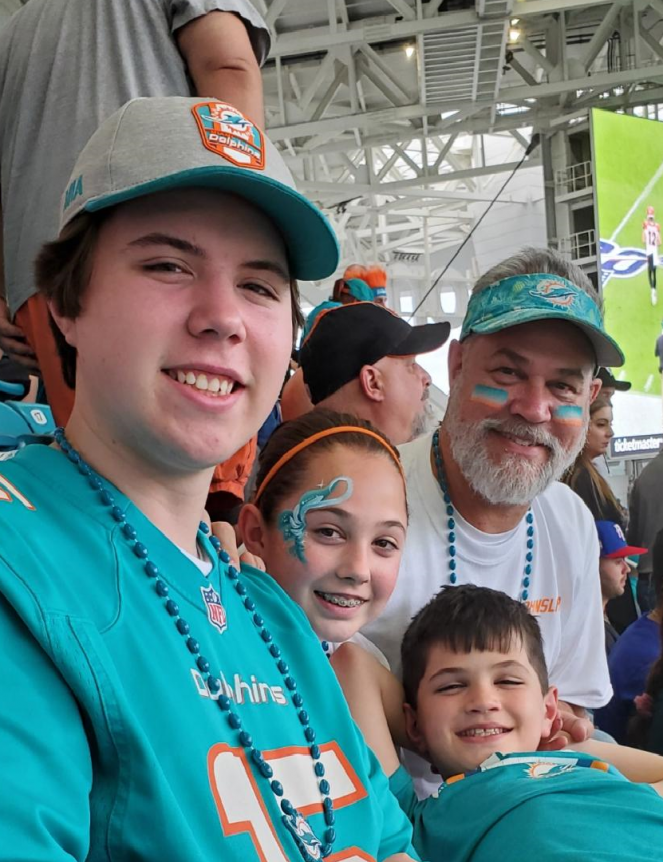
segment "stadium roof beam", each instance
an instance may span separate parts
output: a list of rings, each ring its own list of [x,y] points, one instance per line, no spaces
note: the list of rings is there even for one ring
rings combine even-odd
[[[523,2],[519,2],[517,8],[519,18],[525,18],[534,16],[551,15],[562,12],[579,10],[584,11],[592,7],[597,7],[609,5],[605,0],[523,0]]]
[[[444,117],[442,123],[446,129],[450,130],[471,116],[490,109],[496,103],[493,99],[475,103],[459,110],[454,102],[430,102],[426,105],[415,104],[369,110],[326,118],[269,127],[270,137],[274,140],[308,137],[329,133],[339,133],[356,129],[367,129],[379,127],[383,123],[406,122],[432,116],[448,114],[453,110],[453,115]],[[500,90],[499,102],[524,102],[581,91],[589,88],[606,91],[632,83],[646,81],[658,82],[663,76],[663,63],[615,72],[599,72],[590,78],[580,77],[532,85],[508,87]],[[439,129],[434,125],[429,131],[439,134]],[[335,81],[337,90],[340,83]]]
[[[463,179],[463,180],[512,171],[518,164],[517,161],[487,166],[476,166],[435,176],[421,176],[398,181],[383,183],[377,188],[365,183],[349,184],[345,189],[357,196],[378,192],[385,195],[394,194],[421,194],[433,197],[437,194],[435,189],[420,190],[426,186]],[[341,191],[336,184],[314,183],[313,185],[322,191],[326,191],[337,194]],[[539,157],[529,158],[526,164],[531,166],[540,164]],[[298,184],[299,188],[305,191],[311,183],[304,182]],[[446,193],[441,192],[441,197]]]
[[[270,59],[278,57],[291,57],[325,52],[330,48],[340,45],[358,45],[380,42],[404,40],[422,34],[438,30],[442,27],[447,28],[460,27],[479,23],[479,17],[474,10],[463,10],[458,12],[443,13],[434,17],[396,21],[396,15],[377,17],[349,23],[346,28],[331,32],[329,27],[308,28],[305,32],[277,36],[270,52]]]
[[[641,19],[638,23],[638,33],[656,55],[658,57],[663,61],[663,47],[659,41],[645,28]]]
[[[582,59],[584,67],[586,71],[590,70],[600,51],[615,28],[615,24],[622,10],[625,6],[630,4],[631,0],[615,0],[598,28],[593,35],[584,55]]]
[[[410,5],[413,13],[411,17],[398,20],[399,15],[389,0],[385,1],[386,14],[356,21],[350,21],[343,28],[337,27],[335,33],[330,25],[307,27],[295,33],[286,33],[275,37],[270,54],[270,60],[279,57],[291,57],[323,52],[338,45],[357,45],[388,41],[397,41],[440,30],[447,30],[481,24],[485,19],[474,9],[437,13],[436,4],[427,4],[427,12],[419,15],[419,5],[403,1],[404,5]],[[553,14],[567,10],[583,10],[607,5],[605,0],[525,0],[517,3],[517,15],[521,18]],[[508,18],[511,13],[510,4],[505,3],[503,17]]]

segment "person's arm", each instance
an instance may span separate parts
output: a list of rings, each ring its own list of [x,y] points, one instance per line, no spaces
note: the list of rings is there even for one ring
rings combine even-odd
[[[386,712],[394,715],[396,702],[400,699],[400,711],[402,716],[402,692],[399,696],[400,685],[392,674],[379,664],[375,658],[355,644],[347,643],[339,647],[331,658],[331,663],[341,685],[353,718],[361,730],[368,745],[376,755],[386,775],[391,776],[399,768],[399,761],[390,730]],[[403,736],[405,736],[403,721]]]
[[[592,735],[594,731],[594,726],[588,715],[587,710],[583,707],[560,700],[558,704],[558,713],[552,727],[550,736],[541,742],[539,750],[558,750],[564,747],[570,742],[581,743]]]
[[[3,236],[4,238],[1,199],[1,188],[0,190],[0,356],[3,351],[12,359],[30,370],[38,371],[38,365],[34,353],[27,343],[23,331],[10,320],[9,310],[6,300],[5,286]]]
[[[92,783],[92,759],[80,711],[71,691],[55,666],[12,607],[0,593],[0,753],[0,783],[2,800],[0,804],[0,862],[27,860],[34,862],[82,862],[88,858],[90,827],[90,795]],[[0,580],[15,579],[0,563]],[[50,635],[57,641],[57,634],[51,629]]]
[[[572,568],[568,573],[569,580],[564,587],[564,593],[559,613],[563,614],[561,621],[561,642],[559,652],[550,664],[549,671],[551,683],[559,689],[560,708],[569,717],[564,721],[574,741],[581,741],[578,731],[590,729],[583,710],[598,708],[608,702],[612,693],[604,648],[605,636],[600,589],[598,537],[594,522],[588,512],[570,498],[567,505],[573,505],[573,514],[576,525],[575,535],[566,538],[574,550],[567,564]]]
[[[0,299],[6,299],[4,265],[4,230],[2,210],[2,190],[0,186]]]
[[[228,103],[242,112],[258,126],[264,128],[263,88],[260,68],[244,21],[232,12],[213,11],[192,20],[176,31],[176,37],[178,48],[185,61],[197,94],[202,97],[212,97]]]
[[[236,528],[226,522],[216,521],[210,523],[209,515],[204,511],[203,519],[211,528],[211,532],[220,542],[223,548],[230,557],[233,565],[238,569],[242,563],[264,571],[266,570],[264,561],[260,557],[248,552],[243,544],[238,538]]]
[[[382,823],[379,847],[376,856],[386,862],[418,862],[418,857],[412,845],[412,825],[390,788],[390,784],[374,753],[366,746],[364,746],[368,762],[368,777],[370,784],[368,791],[370,795],[377,804],[381,813]]]
[[[569,748],[597,757],[609,763],[621,772],[625,777],[634,782],[650,784],[663,797],[663,757],[650,752],[619,745],[589,739],[583,742],[571,744]]]

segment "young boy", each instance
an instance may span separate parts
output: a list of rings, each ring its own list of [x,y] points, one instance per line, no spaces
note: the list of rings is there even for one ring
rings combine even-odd
[[[335,237],[324,216],[296,192],[286,164],[264,134],[234,107],[209,99],[135,99],[106,121],[84,148],[65,194],[60,237],[41,252],[36,275],[54,316],[65,378],[76,383],[73,413],[52,446],[28,446],[0,468],[0,860],[228,862],[379,858],[399,862],[409,859],[411,827],[388,790],[388,783],[352,722],[320,644],[303,615],[271,578],[253,569],[239,574],[200,523],[213,469],[256,433],[275,402],[287,366],[299,313],[296,278],[323,279],[339,261]]]
[[[405,724],[412,746],[430,761],[443,780],[438,792],[424,801],[416,800],[411,779],[400,765],[383,717],[381,685],[360,684],[364,711],[355,717],[390,778],[391,787],[414,826],[414,846],[423,858],[478,862],[577,859],[652,860],[652,849],[663,842],[663,801],[651,787],[630,783],[607,760],[635,782],[663,782],[663,759],[646,753],[591,741],[577,745],[582,751],[537,752],[542,737],[548,737],[557,712],[557,691],[549,685],[538,624],[522,604],[499,592],[469,585],[445,588],[414,617],[402,643]],[[355,714],[357,688],[350,692],[350,707]],[[377,719],[366,720],[369,702]]]

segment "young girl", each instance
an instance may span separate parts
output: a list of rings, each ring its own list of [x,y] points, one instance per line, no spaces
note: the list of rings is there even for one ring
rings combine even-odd
[[[379,651],[357,632],[381,613],[395,585],[407,527],[405,485],[398,453],[383,435],[366,422],[355,417],[319,409],[279,427],[261,454],[254,502],[243,507],[238,524],[247,550],[263,559],[267,571],[301,607],[329,654],[340,643],[352,639],[381,658]]]

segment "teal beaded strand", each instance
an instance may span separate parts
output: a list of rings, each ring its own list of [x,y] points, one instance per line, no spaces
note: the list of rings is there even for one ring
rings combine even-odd
[[[456,533],[455,512],[452,501],[447,489],[443,463],[440,451],[439,440],[439,429],[435,430],[433,437],[432,445],[438,483],[443,496],[446,509],[448,535],[447,533],[449,561],[449,581],[451,585],[456,585],[458,580],[456,553]],[[534,518],[530,508],[525,517],[527,528],[526,550],[524,572],[520,600],[524,602],[528,599],[533,567],[534,549]]]

